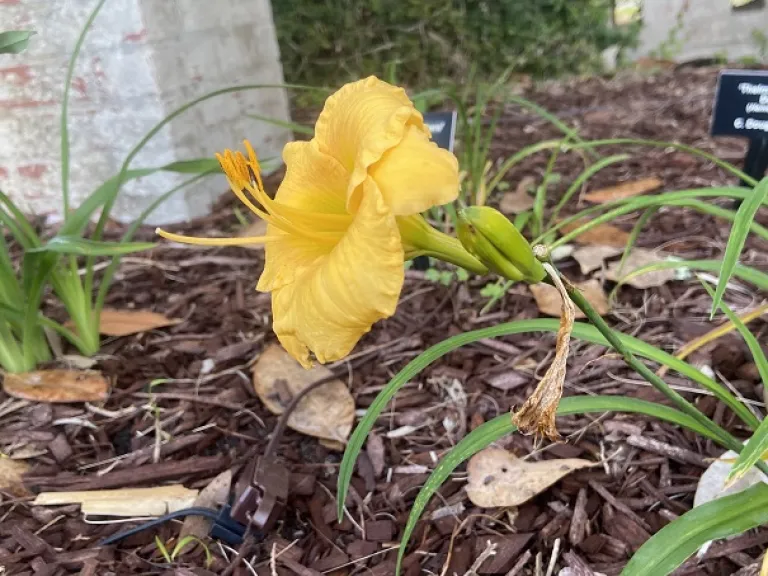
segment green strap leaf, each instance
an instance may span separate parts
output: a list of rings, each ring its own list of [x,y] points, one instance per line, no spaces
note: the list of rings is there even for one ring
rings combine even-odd
[[[768,419],[763,419],[757,429],[749,440],[729,473],[727,483],[733,483],[749,471],[768,449]],[[735,314],[725,302],[721,300],[720,307],[739,332],[747,345],[754,360],[764,386],[768,385],[768,361],[757,339],[749,330],[739,316]],[[713,290],[703,281],[702,284],[709,294],[713,297]]]
[[[553,209],[550,217],[549,226],[555,225],[560,211],[577,191],[581,190],[584,183],[597,173],[609,165],[628,160],[631,156],[628,154],[619,154],[600,159],[600,160],[586,167],[571,184]]]
[[[21,31],[14,31],[0,32],[0,54],[6,53],[11,54],[18,54],[27,48],[30,38],[37,32],[29,30],[23,30]]]
[[[768,522],[768,485],[760,483],[752,487],[732,495],[723,497],[694,508],[663,528],[641,546],[621,573],[624,576],[656,576],[671,573],[703,545],[710,541],[739,534]]]
[[[307,135],[311,136],[314,135],[314,128],[310,126],[305,125],[294,122],[286,121],[266,116],[255,114],[246,114],[246,116],[255,120],[262,121],[279,127],[288,129],[295,133]]]
[[[764,178],[757,185],[752,192],[740,206],[735,217],[726,249],[713,301],[711,312],[711,318],[719,306],[725,291],[727,284],[730,280],[743,248],[748,234],[753,225],[755,215],[768,195],[768,178]]]
[[[687,269],[711,272],[719,272],[722,266],[722,260],[674,260],[662,261],[642,266],[630,271],[624,276],[620,280],[612,292],[613,295],[620,287],[631,279],[646,273],[668,269]],[[733,275],[740,279],[750,283],[759,288],[764,290],[768,290],[768,274],[748,266],[737,264],[733,271]]]
[[[88,256],[112,256],[121,255],[143,251],[154,248],[157,244],[145,242],[117,242],[95,241],[75,236],[56,236],[43,246],[30,250],[31,253],[41,253],[50,252],[62,254],[70,254]]]
[[[509,414],[505,413],[482,425],[463,438],[438,464],[422,487],[415,500],[405,527],[398,552],[396,574],[399,575],[401,563],[410,537],[423,511],[431,498],[459,465],[484,448],[506,435],[516,431]],[[667,406],[632,398],[608,396],[576,396],[562,399],[557,411],[559,416],[567,415],[615,411],[643,414],[688,428],[706,437],[711,437],[708,431],[691,417]]]
[[[69,213],[69,185],[70,163],[70,150],[68,126],[68,110],[71,87],[76,63],[86,36],[106,0],[100,0],[91,12],[78,37],[74,48],[69,60],[61,106],[60,129],[61,173],[61,184],[63,211],[65,215]]]
[[[121,179],[119,174],[114,176],[102,184],[87,197],[67,218],[60,231],[60,235],[69,236],[80,234],[87,224],[93,213],[103,205],[111,197],[115,186]],[[128,170],[122,178],[122,183],[163,171],[187,174],[202,173],[209,173],[214,170],[219,171],[218,162],[214,159],[205,158],[175,162],[159,167],[134,169]]]
[[[345,500],[355,463],[368,435],[385,407],[401,387],[437,359],[452,351],[481,339],[530,332],[557,332],[560,322],[556,319],[537,319],[510,322],[453,336],[431,347],[408,363],[387,385],[374,400],[350,437],[339,471],[338,484],[338,516],[342,518],[342,504]],[[754,429],[758,427],[759,421],[728,389],[707,377],[691,365],[639,339],[623,334],[617,334],[624,345],[633,353],[667,366],[701,385],[732,409],[747,425]],[[603,345],[609,344],[595,327],[582,322],[575,322],[572,337]]]

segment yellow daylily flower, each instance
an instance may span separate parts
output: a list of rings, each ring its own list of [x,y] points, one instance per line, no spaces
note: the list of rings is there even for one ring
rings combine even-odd
[[[404,259],[420,254],[431,254],[481,273],[486,269],[462,248],[460,242],[429,227],[418,213],[431,207],[454,201],[459,190],[457,158],[430,141],[430,133],[403,90],[372,77],[346,85],[328,99],[316,125],[315,137],[311,141],[287,143],[282,154],[287,172],[273,200],[264,192],[257,156],[246,140],[246,155],[228,150],[217,156],[232,190],[249,209],[268,223],[266,236],[246,238],[197,238],[181,236],[158,230],[159,235],[174,241],[217,246],[265,243],[265,266],[256,289],[272,293],[273,329],[285,349],[305,367],[311,367],[311,353],[321,364],[344,358],[375,322],[394,314],[404,279]]]

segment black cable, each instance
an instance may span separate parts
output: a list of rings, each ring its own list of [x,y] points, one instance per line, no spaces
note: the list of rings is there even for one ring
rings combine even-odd
[[[229,512],[231,508],[227,505],[218,511],[202,507],[192,507],[176,511],[146,522],[133,528],[115,534],[102,540],[99,544],[103,546],[109,545],[141,532],[163,524],[168,521],[177,518],[193,515],[204,516],[214,521],[214,525],[211,535],[227,540],[231,543],[241,541],[245,528],[230,517]],[[312,383],[295,395],[278,420],[273,433],[263,454],[264,461],[268,461],[273,457],[286,426],[288,419],[299,403],[307,394],[324,384],[339,378],[337,374],[331,374]]]
[[[204,516],[215,521],[219,518],[219,513],[215,510],[203,507],[192,507],[184,509],[178,510],[152,520],[146,522],[138,526],[115,534],[104,539],[100,543],[101,546],[109,545],[136,534],[148,529],[161,525],[170,520],[182,517],[191,516]]]

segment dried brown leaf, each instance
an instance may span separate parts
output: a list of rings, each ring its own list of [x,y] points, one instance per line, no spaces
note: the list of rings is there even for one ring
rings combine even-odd
[[[99,328],[101,334],[109,336],[125,336],[179,324],[183,320],[179,319],[170,319],[161,314],[145,310],[127,310],[103,309],[101,313]]]
[[[195,499],[192,505],[194,507],[202,507],[217,510],[224,504],[228,502],[230,490],[232,482],[232,470],[226,470],[217,476],[204,488],[200,492]],[[186,516],[180,532],[179,541],[190,535],[202,539],[208,536],[213,521],[207,517],[199,516]],[[187,548],[194,548],[194,542],[191,542],[184,547]]]
[[[578,248],[570,254],[579,264],[581,273],[586,275],[602,267],[605,260],[622,253],[623,249],[613,246],[589,245]]]
[[[501,212],[508,214],[518,214],[531,209],[535,202],[534,196],[529,193],[532,190],[536,180],[530,176],[525,176],[519,183],[516,190],[504,193],[501,199],[499,207]]]
[[[620,274],[619,272],[620,262],[612,262],[608,267],[606,274],[606,278],[612,281],[618,282],[635,270],[644,266],[667,260],[668,255],[657,251],[635,248],[630,253],[625,262]],[[646,273],[631,278],[625,283],[639,289],[644,289],[660,286],[675,279],[675,271],[671,269],[666,269]]]
[[[504,449],[492,447],[478,452],[469,460],[467,468],[468,474],[467,495],[474,505],[482,507],[502,507],[519,506],[541,493],[572,471],[592,466],[595,463],[581,459],[561,459],[527,462],[519,459]]]
[[[515,370],[507,370],[505,372],[484,378],[485,380],[490,386],[505,392],[519,387],[526,384],[530,381],[530,377]]]
[[[77,402],[100,402],[106,400],[109,389],[108,383],[104,376],[98,371],[87,371],[56,369],[13,374],[9,373],[4,375],[3,388],[8,395],[21,399],[40,402],[62,403]]]
[[[597,245],[618,247],[622,248],[626,246],[629,240],[630,234],[610,224],[599,224],[577,236],[573,240],[575,243],[583,245]],[[589,219],[581,219],[562,226],[561,233],[565,234],[575,230],[588,223]]]
[[[541,283],[534,285],[530,285],[529,287],[535,299],[539,311],[544,314],[557,317],[561,316],[561,308],[562,300],[556,288],[548,284]],[[582,293],[587,300],[601,316],[607,314],[610,310],[609,302],[600,282],[595,279],[591,279],[575,285]],[[581,310],[575,310],[575,319],[585,318],[585,316]]]
[[[589,202],[598,203],[605,203],[614,200],[626,198],[638,195],[658,189],[662,185],[662,181],[657,178],[653,177],[633,181],[625,182],[611,187],[600,189],[584,195],[583,198]]]
[[[301,400],[288,419],[288,426],[302,433],[323,439],[345,443],[350,433],[354,417],[354,400],[343,381],[335,379],[314,390]],[[332,376],[332,372],[320,364],[306,371],[279,345],[272,345],[263,352],[253,368],[253,380],[255,391],[267,408],[275,414],[281,414],[296,395],[314,382]]]
[[[7,457],[0,457],[0,489],[9,493],[16,497],[24,497],[29,495],[29,492],[24,485],[22,477],[29,469],[29,465],[24,462],[14,460]]]

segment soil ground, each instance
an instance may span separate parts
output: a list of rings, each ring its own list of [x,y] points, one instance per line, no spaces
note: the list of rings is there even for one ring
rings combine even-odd
[[[0,440],[4,452],[34,451],[25,483],[31,492],[152,486],[170,482],[201,489],[227,468],[236,473],[263,451],[277,420],[254,394],[249,366],[275,338],[270,327],[270,297],[255,291],[264,253],[241,248],[204,250],[163,244],[152,252],[125,259],[107,304],[112,308],[151,310],[184,320],[177,326],[105,341],[96,366],[114,382],[110,398],[101,406],[17,403],[0,392]],[[289,429],[277,449],[290,470],[290,502],[276,527],[242,551],[243,561],[234,562],[235,552],[210,541],[211,565],[200,547],[168,565],[158,550],[154,536],[172,545],[181,523],[170,522],[109,547],[97,547],[98,540],[127,526],[84,519],[78,506],[34,507],[29,496],[2,494],[0,506],[0,573],[37,575],[85,574],[392,575],[397,543],[414,498],[431,468],[467,431],[523,402],[552,359],[553,335],[524,334],[471,344],[438,360],[399,393],[375,427],[384,450],[364,449],[353,482],[355,496],[348,503],[350,518],[339,524],[335,521],[335,489],[341,453]],[[722,453],[712,442],[648,417],[612,413],[559,419],[562,442],[535,447],[533,437],[513,435],[498,443],[521,457],[533,453],[532,460],[579,457],[602,464],[573,473],[516,510],[474,508],[464,492],[466,472],[462,465],[430,504],[410,543],[404,574],[465,575],[490,540],[500,545],[498,554],[480,566],[478,574],[545,574],[552,555],[563,574],[618,574],[635,549],[669,521],[690,509],[697,482],[709,459]],[[680,68],[657,73],[558,82],[529,90],[526,95],[578,129],[584,138],[631,137],[682,141],[740,165],[746,143],[707,136],[717,68]],[[357,409],[364,409],[393,374],[426,348],[454,333],[540,315],[529,289],[517,285],[490,311],[482,316],[484,278],[447,286],[427,280],[423,272],[409,270],[397,314],[375,326],[354,351],[352,363],[331,367],[349,380]],[[608,319],[616,328],[672,352],[709,329],[709,297],[694,279],[642,290],[624,286]],[[664,191],[734,183],[734,179],[708,161],[666,148],[630,148],[632,159],[603,170],[588,184],[588,191],[645,177],[659,177]],[[639,238],[639,246],[659,248],[683,258],[721,258],[730,231],[726,223],[688,209],[660,210]],[[665,401],[604,348],[574,341],[564,394],[611,394]],[[714,544],[702,559],[686,562],[679,574],[757,574],[758,561],[768,541],[768,528]],[[762,412],[764,400],[754,365],[742,340],[731,334],[696,356]],[[504,113],[492,153],[500,158],[559,133],[539,118],[511,105]],[[747,432],[728,410],[687,380],[671,372],[667,381],[737,437]],[[173,228],[191,234],[237,233],[240,224],[228,195],[208,218]],[[168,439],[156,464],[152,459],[155,420],[148,406],[148,383],[159,378],[168,379],[155,398]],[[583,167],[577,155],[563,155],[556,166],[562,180],[551,188],[550,206]],[[542,177],[549,157],[537,154],[507,176],[511,190],[525,176]],[[743,261],[767,271],[768,244],[750,239]],[[729,293],[728,302],[742,310],[765,297],[747,286]],[[565,259],[561,270],[575,280],[581,279],[576,262]],[[459,381],[465,402],[448,393],[446,383]],[[751,326],[765,343],[768,324],[760,319]],[[414,431],[389,439],[388,432],[416,423]],[[636,215],[614,223],[629,232]],[[515,374],[514,385],[498,384],[501,374]],[[153,239],[152,230],[143,230],[139,239]],[[49,313],[62,318],[53,301]],[[566,212],[575,212],[580,206],[575,200]]]

